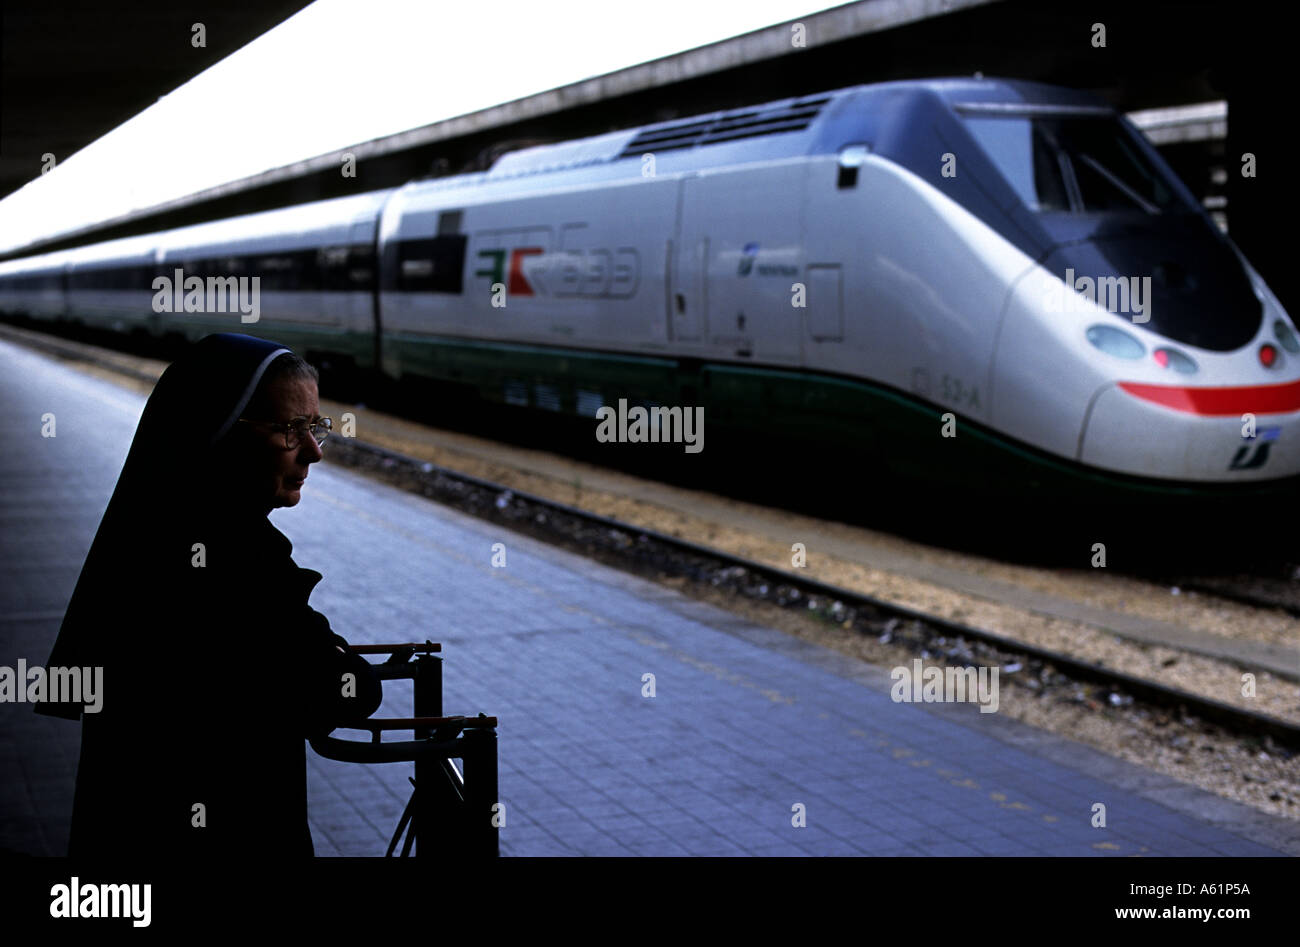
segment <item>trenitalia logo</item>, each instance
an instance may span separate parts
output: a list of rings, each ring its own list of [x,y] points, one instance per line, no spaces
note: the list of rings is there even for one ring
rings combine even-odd
[[[634,295],[639,284],[639,254],[635,248],[567,248],[552,251],[541,245],[527,245],[512,248],[493,247],[477,250],[474,255],[478,265],[472,274],[492,286],[501,285],[510,297],[557,298],[574,297],[597,298],[628,298]]]
[[[474,276],[489,279],[493,284],[504,282],[506,260],[509,259],[509,281],[506,288],[508,293],[513,296],[533,296],[537,295],[522,270],[523,261],[528,257],[545,253],[544,247],[522,247],[509,251],[502,249],[480,250],[476,256],[489,260],[491,264],[490,268],[477,270]]]

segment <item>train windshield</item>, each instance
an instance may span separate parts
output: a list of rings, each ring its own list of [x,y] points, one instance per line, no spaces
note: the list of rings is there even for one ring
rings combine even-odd
[[[1031,211],[1081,213],[1115,211],[1140,211],[1151,214],[1190,210],[1163,172],[1147,159],[1123,125],[1111,117],[966,116],[968,128]]]

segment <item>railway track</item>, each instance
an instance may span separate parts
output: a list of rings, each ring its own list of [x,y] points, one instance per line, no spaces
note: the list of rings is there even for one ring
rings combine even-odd
[[[1209,595],[1259,608],[1277,608],[1294,617],[1300,617],[1300,565],[1285,562],[1279,566],[1271,564],[1264,567],[1279,574],[1273,575],[1242,574],[1215,576],[1196,576],[1180,575],[1151,577],[1139,576],[1156,584]]]
[[[330,453],[331,461],[366,470],[410,490],[467,513],[514,528],[550,543],[563,545],[617,567],[655,576],[671,575],[784,607],[806,609],[832,622],[889,640],[904,641],[926,656],[938,656],[960,664],[997,663],[1006,673],[1021,674],[1033,689],[1051,690],[1081,683],[1097,686],[1111,706],[1125,707],[1138,703],[1181,718],[1184,724],[1202,720],[1243,736],[1265,737],[1293,752],[1300,751],[1300,725],[1251,711],[958,622],[822,582],[695,543],[471,476],[352,438],[339,438]]]

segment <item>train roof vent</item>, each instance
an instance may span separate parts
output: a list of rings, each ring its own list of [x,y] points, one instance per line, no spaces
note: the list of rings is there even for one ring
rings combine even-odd
[[[729,112],[717,116],[647,129],[636,135],[618,157],[636,156],[649,151],[665,151],[781,133],[805,130],[830,100],[830,95],[815,98],[782,103],[775,106]]]
[[[575,141],[534,146],[506,153],[496,159],[485,177],[490,180],[560,171],[608,162],[619,156],[619,150],[628,137],[629,131],[620,131]]]

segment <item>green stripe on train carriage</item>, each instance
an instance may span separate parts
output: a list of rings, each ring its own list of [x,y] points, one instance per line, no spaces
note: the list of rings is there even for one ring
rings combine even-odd
[[[1186,500],[1209,496],[1205,488],[1112,475],[1037,451],[958,414],[956,438],[942,437],[942,416],[948,409],[866,381],[799,370],[503,342],[408,335],[385,336],[385,363],[400,365],[401,373],[471,387],[486,401],[510,404],[512,392],[534,409],[552,393],[562,413],[578,416],[579,391],[599,396],[595,403],[615,405],[620,397],[634,403],[706,407],[706,426],[735,440],[807,448],[777,462],[885,463],[896,478],[940,485],[958,483],[1014,499],[1026,490],[1063,500],[1091,499],[1140,504],[1160,498]],[[1240,496],[1294,496],[1295,482],[1240,485]],[[1217,499],[1223,485],[1211,486]]]
[[[1225,498],[1223,485],[1174,484],[1104,473],[1026,446],[958,414],[956,438],[941,437],[942,416],[948,409],[866,381],[800,370],[510,342],[390,333],[383,337],[383,369],[391,376],[424,379],[470,388],[487,402],[551,409],[577,418],[580,402],[591,417],[596,404],[636,403],[705,407],[711,441],[758,444],[769,441],[794,450],[778,463],[884,463],[897,479],[919,481],[941,489],[947,483],[977,488],[1014,502],[1028,490],[1043,498],[1141,504],[1157,500],[1230,502],[1276,498],[1294,502],[1298,480],[1232,485]],[[266,335],[302,351],[344,351],[365,368],[374,361],[371,335],[304,330],[263,320],[249,334]],[[204,331],[233,331],[229,323],[195,324]]]

